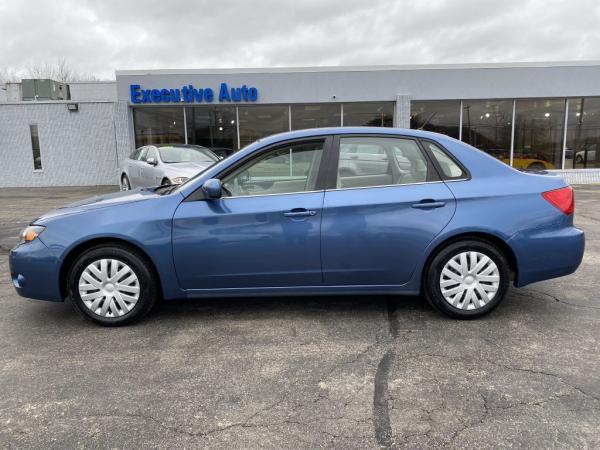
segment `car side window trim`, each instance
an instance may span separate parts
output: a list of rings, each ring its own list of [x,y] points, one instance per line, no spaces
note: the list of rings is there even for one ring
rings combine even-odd
[[[335,135],[333,141],[330,158],[326,161],[327,165],[327,177],[325,191],[335,191],[346,190],[375,188],[398,187],[442,182],[442,178],[439,175],[437,168],[434,164],[430,155],[424,148],[417,137],[405,135],[375,134],[349,134]],[[338,188],[337,183],[338,169],[340,157],[340,144],[341,138],[375,138],[398,139],[409,140],[415,142],[429,166],[426,181],[397,184],[390,184],[367,186]]]
[[[331,152],[333,137],[332,135],[322,135],[320,136],[311,136],[279,142],[269,145],[251,154],[225,169],[213,177],[220,180],[227,176],[253,159],[258,158],[271,151],[287,146],[315,142],[323,142],[323,150],[316,182],[315,189],[310,191],[303,191],[283,193],[252,194],[233,197],[223,197],[223,199],[228,199],[271,196],[276,195],[291,195],[313,192],[321,192],[325,190],[324,186],[327,175],[326,170],[328,156]],[[206,200],[201,186],[184,199],[184,202]]]

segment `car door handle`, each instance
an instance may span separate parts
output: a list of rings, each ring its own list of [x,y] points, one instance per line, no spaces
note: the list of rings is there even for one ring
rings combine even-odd
[[[422,200],[418,203],[413,204],[412,207],[418,209],[430,209],[439,208],[445,206],[446,203],[442,201],[436,201],[432,199],[425,199],[423,200]]]
[[[304,209],[305,208],[296,208],[282,214],[287,217],[298,217],[315,216],[317,213],[317,211]]]

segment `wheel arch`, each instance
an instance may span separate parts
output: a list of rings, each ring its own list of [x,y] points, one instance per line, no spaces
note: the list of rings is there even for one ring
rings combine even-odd
[[[73,264],[80,255],[91,248],[101,245],[106,245],[115,244],[135,251],[145,258],[153,271],[159,286],[160,292],[164,293],[160,275],[153,260],[144,249],[132,242],[116,237],[95,237],[95,238],[79,243],[75,246],[63,257],[59,272],[59,287],[62,297],[66,298],[68,294],[68,278],[69,272]]]
[[[494,234],[480,231],[474,231],[470,232],[464,232],[450,236],[438,243],[436,245],[429,254],[423,266],[423,269],[421,275],[421,288],[425,280],[426,274],[432,259],[442,250],[453,243],[465,240],[479,240],[496,246],[503,254],[506,258],[508,262],[513,280],[516,284],[518,277],[518,265],[516,256],[514,251],[506,241]]]

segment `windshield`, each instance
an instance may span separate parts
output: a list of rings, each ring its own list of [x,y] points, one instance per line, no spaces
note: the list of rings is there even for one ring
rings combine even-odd
[[[163,146],[165,147],[159,147],[160,158],[163,162],[168,164],[173,163],[193,162],[194,163],[212,163],[218,160],[218,157],[212,153],[209,149],[200,147],[195,148],[191,147]]]

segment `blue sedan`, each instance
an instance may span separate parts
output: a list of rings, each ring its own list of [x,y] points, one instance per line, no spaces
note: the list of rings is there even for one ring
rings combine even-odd
[[[305,130],[280,134],[259,140],[180,185],[142,189],[97,197],[57,209],[33,221],[22,233],[20,244],[10,252],[11,277],[17,292],[24,297],[54,301],[69,299],[84,316],[103,325],[123,325],[143,317],[160,297],[166,299],[238,296],[349,294],[385,294],[422,295],[437,309],[450,316],[463,319],[480,317],[495,308],[506,295],[510,283],[517,287],[575,272],[584,253],[584,233],[573,226],[574,192],[560,177],[520,172],[463,143],[445,136],[416,130],[348,127]]]

